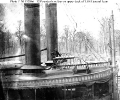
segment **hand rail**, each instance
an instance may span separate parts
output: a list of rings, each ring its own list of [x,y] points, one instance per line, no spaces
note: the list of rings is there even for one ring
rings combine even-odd
[[[89,74],[83,75],[75,74],[77,75],[63,76],[59,77],[55,78],[56,77],[49,78],[49,77],[34,79],[36,80],[25,80],[23,81],[18,79],[16,80],[12,80],[8,82],[7,80],[3,79],[3,87],[6,88],[15,88],[17,89],[26,88],[30,87],[28,88],[37,88],[52,87],[56,86],[69,85],[80,84],[81,82],[84,83],[82,82],[87,82],[100,79],[103,78],[110,77],[112,74],[113,73],[111,68],[109,68],[103,71]]]
[[[101,62],[97,63],[93,63],[81,64],[74,64],[66,65],[68,64],[64,65],[58,65],[65,68],[69,68],[68,69],[72,67],[77,66],[77,68],[81,68],[82,67],[83,68],[87,66],[90,68],[95,67],[105,67],[103,66],[107,67],[105,66],[110,66],[110,63],[108,62]]]

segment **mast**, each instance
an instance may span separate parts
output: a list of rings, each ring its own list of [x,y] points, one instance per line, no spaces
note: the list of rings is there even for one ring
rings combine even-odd
[[[109,18],[109,49],[110,47],[109,51],[110,57],[109,62],[110,60],[110,66],[112,63],[112,50],[111,37],[111,23],[110,25],[111,21]]]
[[[112,10],[112,15],[111,16],[112,20],[112,24],[111,22],[112,26],[111,29],[112,27],[111,32],[111,37],[112,43],[111,41],[112,45],[112,66],[115,66],[116,64],[116,62],[115,55],[116,57],[115,52],[116,52],[115,47],[115,41],[114,28],[114,17],[113,12]]]
[[[115,55],[116,57],[115,43],[115,38],[114,25],[114,17],[113,12],[112,10],[111,21],[110,29],[110,33],[111,37],[110,35],[111,49],[111,53],[110,51],[111,55],[112,67],[113,71],[112,80],[113,86],[112,84],[113,96],[113,100],[118,100],[118,94],[116,80],[116,71],[115,73],[116,62]]]

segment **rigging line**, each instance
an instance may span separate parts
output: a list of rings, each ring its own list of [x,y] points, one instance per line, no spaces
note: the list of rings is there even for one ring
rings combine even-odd
[[[94,50],[94,47],[91,48],[102,58],[102,59],[106,61],[103,57]],[[72,16],[71,17],[75,23],[76,23]],[[65,7],[66,7],[66,6],[65,5]],[[85,33],[85,35],[86,35],[86,34]]]
[[[75,24],[77,23],[73,19],[70,14],[67,14],[67,16],[70,15],[70,17],[71,17],[72,21],[73,21],[72,23]],[[64,4],[65,9],[68,11],[66,5]],[[75,28],[77,27],[74,26]],[[74,22],[74,23],[73,22]],[[76,25],[77,26],[77,25]]]
[[[93,52],[92,54],[99,60],[99,58],[97,58],[94,54]],[[107,62],[106,60],[102,58],[103,60]],[[89,48],[90,48],[90,47],[89,46]],[[91,50],[92,50],[92,49],[91,48]],[[100,58],[101,58],[101,57],[100,56]]]
[[[98,54],[100,58],[101,58],[105,61],[106,61],[103,57],[94,50],[93,47],[92,47],[89,45],[94,51],[94,53],[95,51],[97,55]],[[88,40],[87,42],[89,43]]]
[[[73,22],[68,15],[66,11],[66,8],[64,4],[65,9],[64,7],[65,14],[67,15],[67,16],[69,20],[73,25],[74,23]],[[74,24],[73,26],[75,28]]]
[[[94,51],[94,53],[95,51],[97,55],[98,54],[100,58],[101,58],[106,61],[105,59],[94,50],[93,47],[92,47],[89,45]]]
[[[112,50],[114,50],[110,45],[108,42],[108,47]]]
[[[95,49],[89,41],[87,39],[87,41],[92,47],[90,48],[94,48],[93,49],[99,56],[106,61],[100,54],[98,54],[99,53],[95,51]],[[87,35],[85,33],[84,35],[87,37]]]
[[[64,3],[64,11],[71,23],[72,23],[72,22],[66,11],[66,8]]]
[[[93,52],[92,50],[88,45],[88,42],[86,46],[90,49],[89,50]],[[97,58],[97,56],[93,53],[92,54],[99,60],[99,58]],[[85,43],[86,45],[86,42]]]
[[[66,4],[69,10],[70,8],[70,11],[69,11],[71,17],[76,24],[77,22],[75,20],[75,18],[73,14],[70,13],[72,12],[70,12],[72,10],[70,6]]]
[[[88,50],[92,51],[92,50],[87,44],[86,46],[90,49]],[[99,59],[93,52],[92,54],[99,60]]]
[[[73,16],[70,12],[69,10],[68,11],[72,19],[76,25],[77,27],[77,23],[73,17]],[[68,9],[69,9],[71,10],[69,6],[68,7],[67,3],[65,7]]]
[[[81,59],[87,64],[87,60],[86,62],[82,57]]]

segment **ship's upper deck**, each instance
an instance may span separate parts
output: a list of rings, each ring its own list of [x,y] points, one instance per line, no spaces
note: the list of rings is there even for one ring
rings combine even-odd
[[[100,62],[98,63],[77,64],[68,64],[59,65],[60,68],[56,69],[52,69],[52,68],[48,70],[40,71],[44,69],[43,66],[36,66],[28,65],[18,64],[0,65],[2,66],[1,71],[2,71],[1,78],[3,83],[3,87],[6,88],[20,89],[33,88],[39,88],[54,87],[58,86],[69,85],[82,84],[86,82],[95,82],[99,80],[103,81],[108,80],[110,79],[113,73],[113,67],[109,64],[111,63],[105,62]],[[86,70],[87,72],[86,66],[89,68],[90,72],[91,73],[86,73]],[[116,74],[118,70],[117,67],[114,67],[114,71]],[[76,70],[76,73],[73,71]]]

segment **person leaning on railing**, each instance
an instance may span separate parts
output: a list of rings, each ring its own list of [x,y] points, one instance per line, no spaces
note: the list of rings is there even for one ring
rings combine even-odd
[[[51,53],[52,57],[53,58],[61,56],[61,55],[56,49]]]
[[[62,53],[61,55],[56,49],[51,53],[52,57],[52,58],[59,57],[61,57]],[[67,61],[64,57],[60,62],[61,63],[66,62]]]

